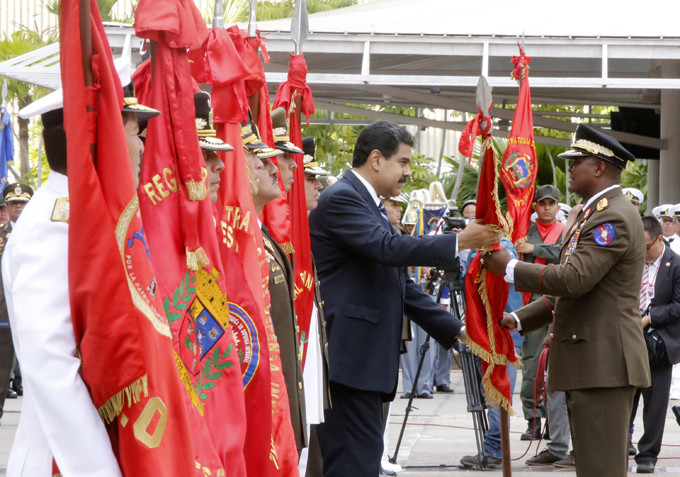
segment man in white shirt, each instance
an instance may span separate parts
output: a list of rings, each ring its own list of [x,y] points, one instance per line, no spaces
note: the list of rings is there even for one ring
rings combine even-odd
[[[664,240],[668,243],[675,253],[680,253],[680,238],[676,232],[676,220],[671,209],[674,209],[674,205],[670,204],[663,204],[653,209],[652,213],[659,221],[662,227]]]
[[[52,475],[52,460],[56,461],[63,476],[78,477],[120,477],[121,473],[104,424],[79,373],[80,361],[76,354],[76,344],[71,315],[68,287],[68,183],[66,175],[66,138],[63,128],[63,112],[60,108],[43,114],[44,141],[47,158],[51,169],[50,176],[23,211],[21,221],[16,224],[3,254],[2,267],[4,287],[16,354],[22,364],[26,391],[21,417],[8,463],[7,477],[35,477]]]

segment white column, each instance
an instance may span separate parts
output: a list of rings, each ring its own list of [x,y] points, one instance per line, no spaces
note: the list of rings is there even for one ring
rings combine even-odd
[[[658,177],[659,203],[668,203],[675,204],[680,203],[680,188],[678,184],[680,180],[680,90],[663,89],[661,93],[661,138],[668,140],[668,150],[661,150]],[[666,60],[662,62],[662,77],[667,78],[680,78],[680,61]]]

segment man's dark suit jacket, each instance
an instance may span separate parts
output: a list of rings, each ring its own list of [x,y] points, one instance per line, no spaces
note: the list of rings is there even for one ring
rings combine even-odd
[[[658,331],[665,344],[669,360],[673,364],[680,364],[680,257],[666,244],[655,283],[655,295],[651,302],[650,314],[651,326]]]
[[[353,172],[348,172],[336,183],[321,194],[317,208],[312,211],[309,218],[312,250],[317,266],[327,325],[329,352],[330,380],[355,389],[393,394],[397,387],[402,321],[404,313],[447,349],[451,347],[462,325],[460,321],[443,310],[408,277],[405,266],[453,266],[455,261],[456,234],[419,237],[401,236],[388,229],[370,193]]]

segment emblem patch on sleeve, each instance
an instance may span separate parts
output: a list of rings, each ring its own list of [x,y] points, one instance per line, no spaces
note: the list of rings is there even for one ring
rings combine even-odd
[[[595,230],[594,239],[597,244],[601,246],[605,246],[609,245],[612,241],[615,235],[615,230],[613,224],[608,222],[599,225]]]

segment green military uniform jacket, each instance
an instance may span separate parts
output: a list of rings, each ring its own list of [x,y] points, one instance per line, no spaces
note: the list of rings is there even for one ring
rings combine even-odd
[[[555,244],[544,243],[539,231],[535,223],[532,223],[527,234],[527,243],[534,245],[534,253],[524,255],[524,261],[530,263],[534,263],[537,257],[542,257],[546,259],[547,264],[560,264],[560,257],[561,243]],[[534,301],[542,295],[532,292],[531,301]]]
[[[307,445],[307,429],[304,391],[301,362],[302,357],[299,351],[298,331],[294,305],[294,273],[291,264],[282,248],[272,238],[267,231],[263,229],[263,237],[269,269],[269,291],[271,298],[271,317],[279,345],[282,368],[288,395],[292,425],[295,436],[298,453]]]
[[[516,311],[521,324],[522,334],[541,328],[554,321],[550,358],[549,391],[558,391],[605,387],[650,386],[650,374],[646,346],[643,337],[639,309],[639,292],[645,257],[645,241],[643,228],[638,212],[623,195],[619,187],[615,187],[595,199],[579,216],[573,228],[564,235],[560,265],[542,265],[518,262],[513,270],[516,290],[541,293],[546,296]],[[603,227],[609,232],[603,235]]]

